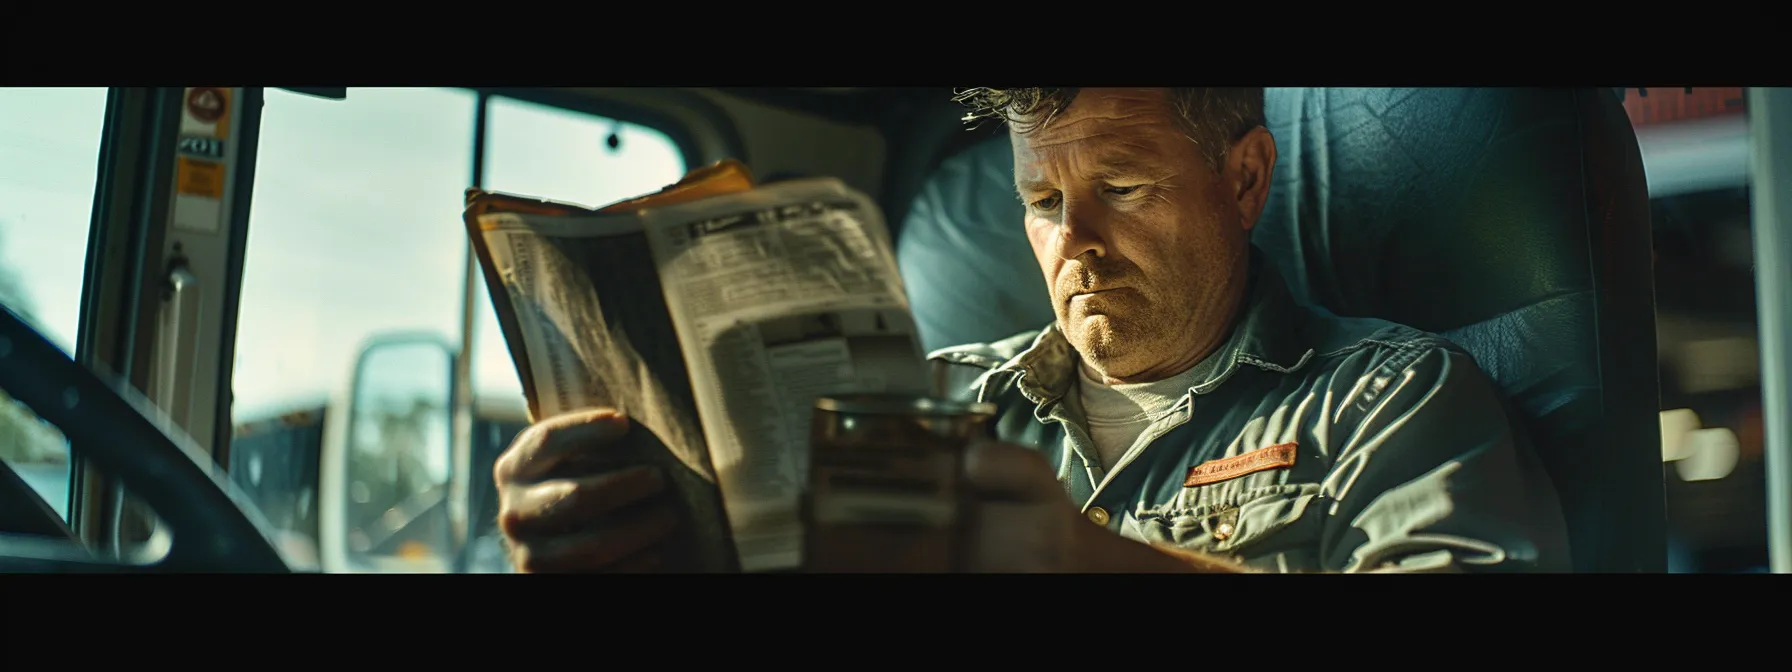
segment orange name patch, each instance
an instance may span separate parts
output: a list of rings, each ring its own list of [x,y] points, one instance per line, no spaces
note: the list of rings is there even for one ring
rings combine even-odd
[[[1194,487],[1226,480],[1265,470],[1292,467],[1295,463],[1297,443],[1289,442],[1256,450],[1228,458],[1211,461],[1190,468],[1183,487]]]

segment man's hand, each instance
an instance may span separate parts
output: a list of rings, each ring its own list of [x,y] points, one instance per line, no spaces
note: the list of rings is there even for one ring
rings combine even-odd
[[[672,533],[680,521],[666,502],[648,500],[665,489],[665,475],[650,467],[603,468],[604,452],[629,429],[628,418],[608,409],[566,414],[541,421],[524,431],[496,462],[493,472],[500,503],[498,523],[510,547],[512,564],[521,572],[652,571],[663,563],[655,547]]]
[[[972,445],[966,457],[966,473],[979,505],[973,517],[974,532],[968,554],[968,571],[1007,573],[1071,572],[1117,573],[1124,572],[1197,572],[1238,571],[1222,560],[1185,557],[1124,538],[1088,521],[1067,497],[1052,468],[1036,451],[1010,444],[989,442]]]
[[[1065,494],[1050,466],[1034,451],[1012,444],[985,442],[971,445],[965,458],[967,485],[972,489],[977,506],[970,522],[973,527],[967,561],[969,571],[1006,573],[1027,572],[1082,572],[1084,548],[1096,533],[1109,534],[1082,517]]]

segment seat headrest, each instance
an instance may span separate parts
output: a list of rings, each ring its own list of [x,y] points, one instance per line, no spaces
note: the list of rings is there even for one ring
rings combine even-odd
[[[1305,299],[1344,315],[1370,315],[1438,333],[1477,323],[1543,300],[1588,289],[1580,131],[1571,89],[1484,88],[1480,89],[1271,89],[1266,97],[1267,115],[1280,152],[1271,197],[1253,238],[1290,272],[1302,273],[1304,280],[1293,282]]]
[[[1005,132],[945,160],[923,185],[900,230],[897,254],[923,345],[928,350],[968,343],[993,341],[1029,329],[1038,329],[1054,319],[1043,275],[1034,260],[1023,226],[1024,208],[1014,189],[1011,146]]]

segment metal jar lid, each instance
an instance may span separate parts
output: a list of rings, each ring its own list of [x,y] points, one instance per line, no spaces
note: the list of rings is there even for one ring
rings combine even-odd
[[[821,397],[815,400],[815,409],[839,413],[869,415],[949,416],[966,415],[993,415],[996,411],[996,404],[957,401],[927,396],[892,394],[856,394]]]

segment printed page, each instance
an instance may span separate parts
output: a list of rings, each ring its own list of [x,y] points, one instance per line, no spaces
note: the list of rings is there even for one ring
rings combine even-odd
[[[492,275],[499,279],[490,286],[509,342],[523,345],[519,373],[531,395],[534,420],[591,408],[614,408],[631,418],[630,434],[622,440],[584,457],[599,470],[646,464],[660,466],[668,475],[678,503],[690,520],[674,543],[692,571],[725,571],[736,568],[717,484],[690,387],[690,379],[661,291],[646,237],[634,215],[492,213],[479,216],[477,223]]]
[[[801,566],[800,495],[805,484],[811,409],[817,396],[865,392],[926,393],[929,388],[923,356],[880,212],[874,204],[834,179],[785,182],[750,192],[641,212],[648,239],[659,266],[660,280],[691,376],[692,388],[743,571],[783,571]]]

